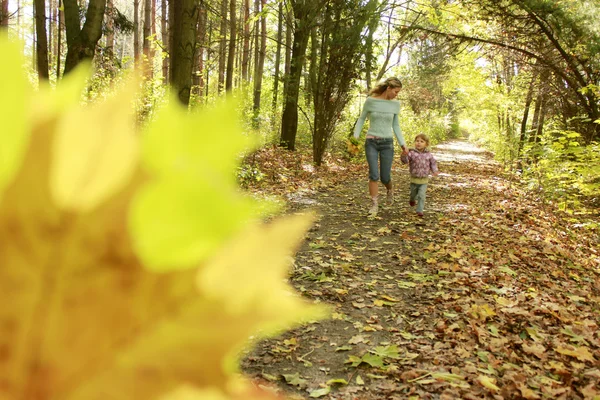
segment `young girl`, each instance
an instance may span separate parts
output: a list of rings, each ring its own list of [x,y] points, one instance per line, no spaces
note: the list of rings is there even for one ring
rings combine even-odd
[[[369,168],[369,179],[368,188],[373,203],[368,213],[372,216],[376,216],[378,211],[378,183],[379,179],[387,189],[387,205],[393,205],[393,190],[391,178],[391,170],[394,154],[393,132],[404,153],[406,150],[405,143],[399,123],[398,115],[400,111],[400,103],[395,99],[403,85],[398,78],[391,77],[376,85],[370,92],[370,96],[366,100],[361,114],[354,128],[354,137],[358,139],[366,119],[370,119],[370,126],[366,136],[365,149],[366,158]]]
[[[401,160],[403,164],[409,163],[410,181],[410,198],[409,205],[413,206],[417,205],[416,212],[419,217],[423,217],[427,186],[430,174],[436,177],[439,173],[436,160],[427,148],[429,145],[429,138],[423,134],[418,134],[415,138],[415,148],[410,150],[407,154],[401,154]]]

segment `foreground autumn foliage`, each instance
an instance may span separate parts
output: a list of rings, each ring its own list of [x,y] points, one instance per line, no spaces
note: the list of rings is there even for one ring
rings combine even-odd
[[[137,86],[133,78],[108,99],[83,106],[80,101],[88,71],[81,70],[65,79],[56,90],[45,87],[33,91],[24,76],[19,46],[0,39],[0,116],[4,124],[0,149],[0,288],[4,300],[0,305],[0,399],[272,399],[278,396],[259,390],[237,374],[237,357],[251,335],[270,334],[299,321],[324,317],[324,308],[307,305],[285,285],[290,256],[312,222],[310,214],[278,219],[267,225],[259,221],[272,208],[238,192],[234,172],[240,152],[250,149],[250,143],[242,136],[231,104],[189,115],[173,100],[141,131],[137,130],[132,106]]]

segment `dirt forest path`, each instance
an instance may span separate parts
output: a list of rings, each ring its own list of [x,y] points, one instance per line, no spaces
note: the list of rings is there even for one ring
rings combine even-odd
[[[258,384],[300,399],[600,399],[600,258],[597,233],[587,231],[573,222],[560,219],[501,176],[500,168],[488,154],[465,142],[457,141],[433,148],[442,173],[430,182],[424,219],[418,218],[408,203],[408,175],[405,167],[395,162],[393,174],[397,202],[391,207],[382,206],[377,218],[367,218],[368,200],[363,168],[350,175],[343,184],[294,199],[296,208],[315,208],[321,216],[297,254],[291,284],[306,298],[331,305],[333,318],[308,324],[259,343],[242,360],[242,370]]]

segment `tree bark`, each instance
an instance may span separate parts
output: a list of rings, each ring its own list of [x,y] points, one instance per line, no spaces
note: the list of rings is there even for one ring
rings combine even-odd
[[[106,5],[106,0],[90,0],[88,6],[84,26],[80,30],[79,8],[76,0],[64,0],[65,21],[67,36],[67,45],[68,49],[65,64],[65,75],[72,71],[83,59],[93,59],[96,46],[102,34],[102,23]]]
[[[534,112],[532,124],[532,128],[533,134],[529,138],[529,142],[539,142],[541,139],[541,134],[543,131],[543,124],[545,119],[544,115],[545,111],[545,90],[544,85],[550,74],[548,70],[543,70],[540,75],[539,86],[534,108]]]
[[[308,60],[308,75],[305,79],[305,101],[306,105],[310,105],[313,99],[313,95],[315,88],[317,84],[318,64],[319,44],[318,31],[317,26],[313,26],[311,30],[310,43],[310,50]]]
[[[246,82],[249,81],[249,68],[250,46],[250,7],[250,0],[244,0],[243,10],[244,14],[243,42],[242,59],[242,80]]]
[[[197,33],[196,39],[198,48],[196,56],[194,58],[195,61],[193,69],[193,79],[194,93],[199,97],[201,97],[203,93],[204,79],[203,75],[204,67],[204,63],[205,41],[207,25],[207,11],[204,7],[200,7],[198,14]]]
[[[109,56],[114,56],[115,36],[114,13],[114,4],[113,0],[107,0],[106,25],[106,50]]]
[[[237,28],[236,21],[236,0],[230,0],[229,14],[230,16],[230,31],[228,55],[227,61],[226,80],[226,91],[229,92],[233,89],[233,83],[234,67],[236,44],[236,32]]]
[[[171,51],[170,81],[177,94],[179,101],[188,106],[191,92],[192,76],[192,69],[194,61],[196,38],[196,28],[198,8],[195,0],[171,1],[170,14],[170,25],[172,34],[170,47]]]
[[[161,0],[161,37],[163,49],[165,53],[170,54],[170,42],[169,38],[168,17],[168,9],[167,0]],[[163,82],[166,84],[169,80],[169,56],[163,57],[162,66],[162,70]]]
[[[8,9],[8,0],[1,0],[0,13],[0,28],[3,29],[8,29],[9,14]]]
[[[281,54],[283,35],[282,36],[283,22],[283,4],[279,2],[278,11],[278,23],[276,43],[276,51],[274,67],[273,95],[272,106],[273,112],[277,107],[280,74]]]
[[[298,103],[302,70],[306,55],[306,51],[311,30],[316,16],[323,5],[323,2],[316,2],[307,0],[301,1],[292,1],[292,5],[294,16],[294,28],[292,48],[292,52],[290,60],[290,72],[285,83],[285,95],[281,129],[280,145],[290,150],[294,151],[298,125]]]
[[[520,157],[521,152],[524,145],[527,139],[527,124],[532,101],[533,101],[533,94],[535,86],[535,82],[537,78],[537,74],[534,72],[531,79],[526,96],[524,107],[523,117],[521,121],[520,134],[519,143],[517,151],[517,158]]]
[[[57,61],[56,70],[56,78],[57,82],[60,78],[61,74],[62,45],[62,37],[64,22],[64,16],[62,4],[62,0],[58,0],[58,15],[57,38],[57,44],[56,57]]]
[[[134,15],[133,26],[133,33],[134,55],[134,63],[138,64],[140,53],[140,34],[139,30],[140,26],[140,15],[139,17],[140,0],[133,0]]]
[[[152,0],[144,0],[144,13],[143,36],[143,45],[142,49],[144,57],[143,62],[143,68],[144,74],[147,78],[152,79],[153,73],[152,64],[153,66],[152,53],[152,42],[151,44],[152,36]]]
[[[263,13],[260,20],[260,47],[257,53],[257,62],[255,67],[253,108],[254,114],[254,123],[258,122],[257,118],[260,111],[263,75],[266,52],[266,15]],[[261,11],[263,11],[266,4],[266,0],[261,0]]]
[[[226,58],[227,50],[227,22],[228,4],[228,0],[221,0],[220,19],[220,27],[219,34],[220,32],[219,48],[218,71],[218,93],[221,93],[225,87]]]
[[[45,0],[34,0],[36,32],[36,53],[38,77],[40,81],[49,79],[48,47],[47,31],[46,26],[46,7]]]

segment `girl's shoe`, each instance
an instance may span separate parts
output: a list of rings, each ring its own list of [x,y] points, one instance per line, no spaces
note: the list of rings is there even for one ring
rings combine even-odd
[[[417,216],[422,218],[424,216],[423,212],[417,212]]]
[[[416,204],[417,203],[413,200],[410,200],[409,203],[410,206],[415,206]]]

